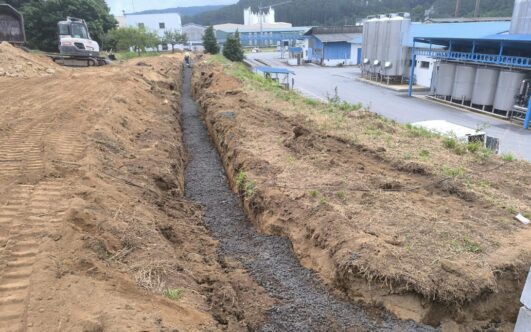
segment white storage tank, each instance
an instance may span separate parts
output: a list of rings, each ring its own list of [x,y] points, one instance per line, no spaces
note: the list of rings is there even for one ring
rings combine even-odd
[[[515,103],[515,98],[519,93],[520,88],[523,80],[526,79],[526,74],[521,72],[511,71],[501,71],[499,77],[493,107],[496,110],[507,112],[511,111]]]
[[[513,11],[513,15],[511,23],[510,34],[531,34],[531,0],[516,0]]]
[[[455,79],[456,69],[457,65],[454,63],[440,63],[437,67],[436,77],[435,81],[434,90],[434,94],[438,96],[442,96],[447,97],[452,95],[453,87]]]
[[[387,48],[387,56],[383,62],[382,60],[382,65],[386,68],[384,73],[388,76],[403,76],[407,70],[406,65],[407,49],[405,46],[405,39],[409,36],[409,32],[411,21],[408,12],[401,15],[396,14],[389,18],[389,22],[390,28],[388,29]]]
[[[466,102],[471,101],[473,92],[476,71],[476,67],[472,66],[462,65],[457,65],[456,71],[452,93],[451,97],[455,100],[461,102],[461,101]]]
[[[380,66],[382,67],[388,55],[389,49],[389,41],[390,25],[390,21],[389,17],[385,15],[381,15],[378,25],[379,27],[378,31],[377,48],[376,60],[380,61]]]
[[[475,77],[473,93],[471,102],[476,105],[487,106],[493,106],[500,70],[493,68],[477,68]]]

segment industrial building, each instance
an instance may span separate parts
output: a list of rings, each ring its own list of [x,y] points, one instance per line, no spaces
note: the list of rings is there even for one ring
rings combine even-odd
[[[206,29],[204,26],[192,23],[184,25],[183,24],[182,30],[182,34],[186,34],[188,42],[189,45],[193,47],[201,46],[203,42],[202,40]]]
[[[125,21],[128,27],[132,27],[143,28],[149,31],[154,31],[161,39],[164,35],[165,31],[174,31],[182,33],[181,14],[174,12],[169,13],[138,13],[124,14]],[[171,49],[171,45],[159,45],[159,50],[166,50]]]
[[[399,83],[408,83],[411,96],[414,83],[431,88],[431,98],[465,108],[486,113],[507,119],[526,120],[530,90],[531,45],[531,0],[516,0],[513,20],[493,19],[475,21],[470,20],[454,23],[429,23],[420,24],[412,23],[408,13],[381,15],[370,17],[364,22],[362,74],[366,79],[377,80],[388,84]]]
[[[524,121],[524,126],[528,129],[531,118],[531,0],[516,0],[513,15],[508,33],[491,35],[480,38],[469,38],[464,32],[459,36],[434,37],[430,36],[418,36],[413,39],[413,48],[411,54],[411,62],[415,63],[420,56],[430,57],[437,61],[434,71],[431,98],[472,110],[486,113],[507,119]],[[415,66],[411,66],[409,76],[414,79],[409,80],[409,94],[412,95],[412,86],[416,77]]]
[[[306,62],[310,62],[326,66],[344,66],[361,64],[362,52],[362,26],[345,26],[341,27],[314,27],[304,34],[306,42],[303,45],[303,57]]]
[[[216,37],[219,43],[224,44],[228,36],[235,33],[237,30],[240,34],[240,38],[242,46],[247,47],[274,47],[279,46],[284,42],[294,45],[297,40],[300,39],[309,28],[307,27],[294,27],[288,23],[282,23],[250,25],[230,24],[222,24],[214,26]]]

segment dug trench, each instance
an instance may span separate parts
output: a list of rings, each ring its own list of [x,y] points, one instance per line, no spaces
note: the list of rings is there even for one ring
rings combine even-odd
[[[254,278],[281,304],[269,313],[272,322],[284,322],[286,302],[291,310],[299,310],[289,318],[304,325],[308,317],[320,317],[315,326],[347,326],[367,321],[368,317],[357,303],[384,307],[398,317],[441,328],[446,331],[491,330],[510,331],[519,307],[518,300],[529,265],[529,246],[515,247],[529,232],[513,222],[509,214],[465,189],[455,180],[442,179],[418,164],[390,161],[384,150],[362,145],[320,131],[305,117],[285,115],[273,108],[284,106],[274,95],[267,95],[265,105],[258,102],[264,97],[261,91],[246,90],[242,82],[225,73],[223,68],[206,61],[196,67],[193,79],[195,98],[199,105],[210,136],[220,156],[232,190],[238,195],[253,229],[239,210],[235,218],[215,218],[233,212],[224,204],[237,205],[231,195],[221,201],[208,192],[188,187],[188,194],[206,204],[220,204],[205,220],[209,228],[221,241],[222,250],[241,261]],[[374,328],[382,328],[405,323],[386,315],[373,321]],[[194,160],[187,174],[187,187],[195,180],[204,181],[205,172],[193,175]],[[205,157],[204,161],[194,161],[203,167],[220,163]],[[329,292],[349,299],[351,304],[330,296]],[[190,144],[201,153],[204,145]],[[210,146],[210,158],[218,158]],[[190,124],[185,110],[185,129]],[[529,177],[521,177],[520,181],[527,182]],[[420,328],[407,323],[407,328]],[[346,317],[357,317],[353,322]]]
[[[229,187],[229,182],[234,184],[235,179],[231,177],[227,181],[221,160],[215,147],[212,143],[197,106],[191,96],[191,70],[185,70],[183,86],[183,119],[184,141],[190,155],[185,178],[185,191],[188,198],[204,207],[203,221],[214,237],[220,241],[221,254],[231,260],[235,260],[243,264],[246,270],[267,292],[277,303],[268,311],[267,320],[260,330],[264,331],[430,331],[430,328],[418,325],[410,321],[400,321],[380,308],[367,308],[341,299],[337,293],[330,292],[313,272],[301,266],[294,254],[291,243],[287,238],[278,236],[261,234],[249,221],[238,198]],[[232,112],[227,112],[220,115],[230,120],[236,115]],[[230,167],[229,174],[235,174]]]

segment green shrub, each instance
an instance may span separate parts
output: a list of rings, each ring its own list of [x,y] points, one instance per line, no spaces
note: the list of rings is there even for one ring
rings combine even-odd
[[[501,155],[502,159],[502,160],[508,162],[512,162],[516,160],[515,156],[513,154],[509,153],[505,153]]]
[[[167,289],[163,290],[162,294],[169,299],[177,301],[181,299],[184,294],[184,290],[179,288],[175,288],[177,289]]]

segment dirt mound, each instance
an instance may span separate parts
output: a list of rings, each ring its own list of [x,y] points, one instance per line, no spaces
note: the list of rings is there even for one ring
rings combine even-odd
[[[50,59],[48,57],[29,53],[17,48],[6,42],[0,42],[0,77],[20,78],[24,78],[46,76],[50,76],[58,72],[64,71],[64,69],[57,65]]]
[[[148,66],[137,66],[134,60],[121,65],[72,70],[73,75],[0,80],[0,185],[2,192],[0,199],[0,330],[60,331],[202,331],[244,331],[260,324],[271,301],[236,262],[228,263],[218,255],[217,244],[202,226],[202,208],[183,198],[185,157],[180,123],[179,92],[182,57],[155,57],[143,60]]]
[[[220,88],[227,79],[223,68],[210,65],[198,68],[195,78],[195,93],[203,109],[211,135],[217,143],[235,190],[240,193],[251,219],[264,231],[290,238],[300,261],[318,272],[329,286],[341,290],[352,299],[383,305],[397,315],[437,326],[453,320],[466,328],[487,326],[493,321],[509,324],[514,321],[519,305],[519,295],[530,264],[531,245],[522,239],[530,234],[529,229],[514,221],[514,215],[498,200],[528,208],[531,202],[522,196],[518,188],[530,185],[529,164],[517,163],[505,166],[500,158],[480,159],[471,155],[470,160],[449,154],[437,138],[415,137],[407,129],[373,115],[358,117],[334,113],[328,104],[314,110],[292,94],[278,90],[271,91],[241,84],[237,94],[229,93],[234,87]],[[425,149],[437,165],[399,157],[396,151],[416,151],[417,155],[426,155]],[[382,144],[374,139],[383,136]],[[231,111],[232,117],[223,116]]]

